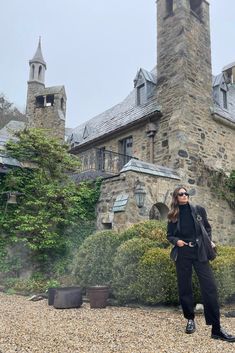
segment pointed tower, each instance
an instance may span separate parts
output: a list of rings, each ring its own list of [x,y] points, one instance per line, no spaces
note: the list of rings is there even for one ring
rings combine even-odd
[[[41,47],[41,38],[39,38],[39,40],[38,47],[34,56],[29,62],[30,70],[29,80],[28,82],[29,84],[34,83],[40,84],[44,86],[45,86],[45,79],[46,63],[43,58]]]
[[[48,134],[64,139],[65,131],[66,102],[66,95],[64,86],[45,87],[45,79],[46,63],[42,54],[41,43],[41,39],[39,39],[38,47],[34,56],[29,62],[30,69],[28,85],[26,110],[27,126],[28,127],[42,128],[48,130]]]

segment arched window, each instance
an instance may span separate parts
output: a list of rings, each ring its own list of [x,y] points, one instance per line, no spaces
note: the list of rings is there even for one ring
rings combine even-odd
[[[61,109],[62,110],[64,110],[64,99],[62,97],[60,101]]]
[[[35,67],[33,63],[32,68],[32,79],[34,79],[35,71]]]
[[[190,0],[190,7],[191,11],[195,14],[201,19],[202,17],[202,0]]]
[[[42,70],[42,66],[40,64],[38,71],[38,79],[41,79]]]

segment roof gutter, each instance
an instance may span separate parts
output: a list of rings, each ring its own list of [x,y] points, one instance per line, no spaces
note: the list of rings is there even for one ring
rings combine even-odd
[[[232,122],[234,121],[228,119],[217,113],[213,112],[212,115],[213,119],[217,122],[226,126],[230,128],[235,129],[235,122]]]

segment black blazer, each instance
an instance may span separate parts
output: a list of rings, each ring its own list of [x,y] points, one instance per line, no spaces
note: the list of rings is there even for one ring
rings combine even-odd
[[[196,231],[196,237],[198,245],[198,257],[199,261],[206,261],[208,260],[206,254],[203,244],[202,240],[202,236],[201,227],[199,222],[199,218],[200,219],[210,238],[211,239],[212,239],[211,232],[211,227],[208,221],[206,211],[203,207],[198,205],[194,207],[190,202],[189,204],[194,222]],[[173,247],[171,254],[171,258],[176,261],[178,254],[178,250],[177,241],[181,239],[180,220],[178,220],[178,221],[174,223],[170,221],[168,222],[167,229],[167,237],[168,241],[174,245],[174,249]]]

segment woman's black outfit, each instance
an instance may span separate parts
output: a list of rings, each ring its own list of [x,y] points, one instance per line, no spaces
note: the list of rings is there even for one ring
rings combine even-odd
[[[192,268],[193,266],[198,277],[204,306],[204,311],[206,323],[208,325],[212,325],[212,331],[217,332],[220,330],[220,316],[217,290],[213,274],[203,246],[201,228],[197,218],[200,213],[201,221],[211,239],[211,227],[208,221],[205,209],[200,206],[195,207],[189,203],[184,205],[179,205],[179,217],[177,222],[168,222],[167,237],[170,242],[175,246],[172,252],[176,265],[179,295],[180,302],[183,310],[184,317],[189,320],[194,320],[194,302],[192,288]],[[177,240],[182,240],[189,244],[182,247],[177,246]]]

